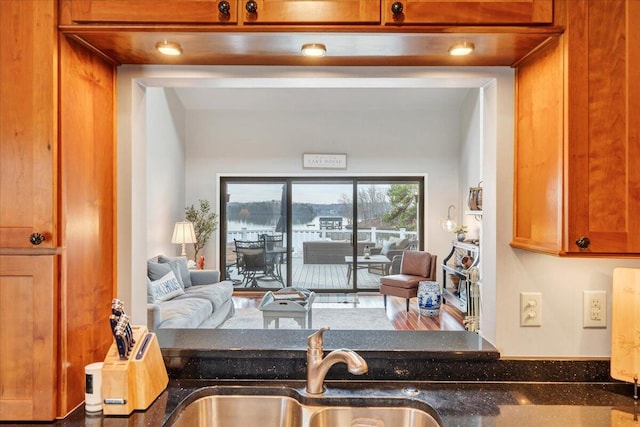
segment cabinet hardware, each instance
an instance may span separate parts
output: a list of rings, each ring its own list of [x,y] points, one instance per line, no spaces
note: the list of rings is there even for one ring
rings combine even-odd
[[[253,14],[257,13],[258,7],[258,5],[256,1],[253,1],[251,0],[246,3],[245,8],[248,13]]]
[[[230,4],[228,1],[224,0],[218,3],[218,10],[221,14],[228,15],[229,15],[230,11]]]
[[[35,245],[39,245],[46,240],[44,235],[43,235],[39,233],[32,233],[29,238],[31,244]]]
[[[587,237],[583,237],[585,236],[578,238],[575,243],[576,243],[577,246],[582,249],[586,249],[589,247],[590,243],[590,239]]]
[[[395,17],[396,16],[399,15],[403,13],[403,6],[402,2],[393,2],[391,6],[391,11]]]

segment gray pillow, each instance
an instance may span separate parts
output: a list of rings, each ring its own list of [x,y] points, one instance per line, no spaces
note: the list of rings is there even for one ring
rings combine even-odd
[[[180,272],[180,268],[177,261],[176,260],[173,260],[163,263],[162,262],[159,264],[169,266],[171,272],[172,271],[173,272],[176,279],[182,289],[184,290],[184,283]]]
[[[187,259],[183,257],[175,258],[168,257],[163,255],[159,255],[157,260],[161,263],[167,263],[171,265],[177,265],[177,271],[172,267],[177,278],[183,284],[183,288],[188,288],[192,286],[189,269],[188,268]]]
[[[155,302],[155,298],[153,292],[153,287],[151,279],[150,280],[148,276],[147,279],[147,303],[151,303],[151,304]]]
[[[395,242],[393,242],[387,241],[383,243],[381,253],[382,255],[387,256],[387,254],[390,250],[394,250],[396,246]]]
[[[147,261],[147,265],[148,275],[149,279],[153,281],[160,279],[172,270],[168,264],[162,264],[155,262]]]

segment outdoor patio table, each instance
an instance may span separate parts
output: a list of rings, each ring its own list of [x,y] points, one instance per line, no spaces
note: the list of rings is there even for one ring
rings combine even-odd
[[[392,262],[386,256],[382,255],[371,255],[367,258],[364,256],[357,256],[357,262],[358,268],[365,268],[371,265],[375,264],[386,265]],[[345,256],[345,262],[347,265],[347,283],[350,282],[353,265],[353,256]]]

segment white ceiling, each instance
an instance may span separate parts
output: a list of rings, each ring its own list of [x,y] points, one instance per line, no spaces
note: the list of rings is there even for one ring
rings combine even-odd
[[[368,110],[437,110],[458,111],[470,88],[223,88],[182,87],[173,89],[187,110],[236,110],[240,111],[276,109],[282,111],[326,111],[347,110],[351,111]]]

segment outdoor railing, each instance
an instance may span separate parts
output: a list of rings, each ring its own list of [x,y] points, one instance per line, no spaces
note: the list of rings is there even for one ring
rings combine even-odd
[[[339,235],[351,236],[351,230],[342,230],[294,229],[292,235],[293,257],[302,257],[302,243],[306,241],[314,241],[331,239],[332,236],[341,236]],[[414,231],[408,231],[403,228],[396,230],[384,230],[373,227],[370,229],[358,230],[359,241],[370,241],[375,242],[376,246],[382,246],[383,242],[388,240],[393,237],[416,239],[417,233]],[[227,232],[227,245],[233,245],[234,239],[241,240],[258,240],[260,235],[265,234],[278,234],[271,228],[243,228],[239,230],[232,230]],[[345,239],[335,239],[339,241]]]

